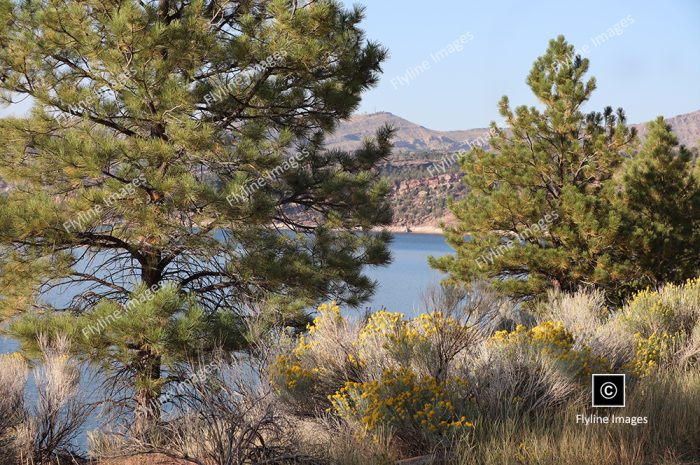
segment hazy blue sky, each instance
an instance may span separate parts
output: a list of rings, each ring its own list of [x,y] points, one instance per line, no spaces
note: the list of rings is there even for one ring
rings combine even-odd
[[[361,109],[366,112],[389,111],[430,128],[443,130],[482,127],[498,117],[497,102],[506,93],[514,105],[536,103],[524,81],[534,59],[545,51],[548,40],[562,34],[580,50],[588,44],[586,56],[591,60],[590,74],[596,76],[598,88],[586,109],[601,109],[607,105],[625,108],[630,122],[646,121],[658,115],[670,116],[700,110],[700,1],[589,1],[583,2],[553,1],[489,1],[439,0],[435,1],[367,0],[355,2],[345,0],[346,5],[358,3],[366,6],[366,19],[363,24],[369,38],[380,42],[389,48],[391,55],[385,66],[380,85],[365,95]],[[435,63],[430,57],[463,34],[474,35],[461,52],[456,52]],[[596,46],[591,40],[630,15],[634,22],[623,29],[621,33]],[[419,73],[407,84],[398,82],[398,78],[424,61],[429,60],[430,68]]]
[[[601,109],[607,105],[625,108],[630,122],[646,121],[658,115],[671,116],[700,109],[700,1],[588,1],[584,3],[559,1],[490,1],[440,0],[428,2],[413,0],[363,0],[367,17],[363,24],[369,38],[380,42],[389,48],[391,56],[384,66],[384,74],[378,87],[365,94],[361,112],[389,111],[430,128],[443,130],[485,127],[493,118],[498,120],[497,101],[506,93],[514,105],[536,103],[525,83],[525,78],[535,58],[544,52],[548,40],[562,34],[591,60],[590,74],[597,76],[598,87],[587,109]],[[462,36],[470,39],[460,52],[456,51],[436,61],[433,57]],[[596,45],[591,39],[617,26],[620,33]],[[26,104],[10,109],[0,110],[0,114],[26,111]],[[623,27],[620,22],[629,17],[634,22]],[[345,0],[347,5],[359,3]],[[425,59],[430,67],[422,66]]]

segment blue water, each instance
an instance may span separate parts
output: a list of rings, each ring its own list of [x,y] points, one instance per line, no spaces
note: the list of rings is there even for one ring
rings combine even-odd
[[[366,271],[369,276],[378,282],[378,287],[372,301],[362,307],[377,310],[383,307],[390,311],[397,311],[409,315],[415,315],[423,310],[421,306],[421,295],[430,284],[437,284],[442,278],[441,274],[429,266],[427,262],[428,256],[442,256],[454,252],[446,243],[443,235],[421,234],[394,234],[394,241],[391,246],[393,261],[388,267],[370,269]]]
[[[422,311],[420,304],[422,294],[428,285],[438,283],[441,278],[440,273],[430,268],[427,262],[428,255],[441,256],[453,252],[441,235],[415,234],[395,234],[391,248],[393,261],[388,267],[370,268],[366,270],[367,275],[379,283],[372,300],[357,309],[348,309],[349,314],[360,314],[364,309],[377,310],[384,308],[391,311],[399,311],[408,315],[414,315]],[[0,338],[0,353],[12,352],[17,350],[17,344],[13,341],[6,338]],[[67,299],[63,294],[57,297],[63,305]]]

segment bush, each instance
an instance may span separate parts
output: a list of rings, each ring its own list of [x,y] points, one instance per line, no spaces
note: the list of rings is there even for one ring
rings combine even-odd
[[[700,359],[700,277],[680,285],[668,284],[656,291],[645,290],[638,293],[625,305],[617,317],[622,327],[634,337],[635,345],[634,357],[627,366],[637,376],[647,376],[656,369],[670,369],[677,366],[697,366]]]
[[[369,315],[365,321],[355,323],[343,316],[335,304],[321,306],[317,316],[305,335],[278,356],[270,368],[270,379],[281,399],[291,406],[296,415],[317,416],[329,413],[357,432],[358,437],[368,435],[377,439],[388,433],[392,437],[394,449],[402,454],[445,448],[457,436],[482,421],[544,409],[549,414],[552,410],[580,397],[583,387],[580,378],[606,362],[579,343],[560,323],[546,322],[529,329],[519,325],[514,331],[492,331],[505,321],[503,308],[477,309],[477,299],[471,298],[472,305],[446,305],[446,311],[434,310],[411,319],[398,312],[380,311]],[[434,303],[442,300],[434,292],[431,297]]]
[[[69,358],[69,346],[66,338],[58,337],[50,342],[44,337],[40,336],[38,341],[41,354],[41,363],[34,371],[37,402],[30,405],[24,402],[24,397],[28,373],[28,366],[18,354],[4,355],[0,371],[0,428],[0,446],[5,454],[15,460],[24,460],[37,464],[48,463],[62,458],[77,455],[74,446],[74,441],[92,410],[79,390],[80,368],[77,362]]]
[[[304,416],[313,416],[323,413],[330,405],[328,396],[343,387],[347,381],[361,381],[362,369],[360,358],[355,342],[358,337],[359,329],[341,316],[339,307],[335,303],[328,305],[321,305],[313,322],[309,325],[307,334],[300,336],[296,342],[283,335],[276,343],[278,354],[275,361],[269,368],[268,373],[271,383],[286,403],[294,408],[296,414]]]
[[[629,393],[626,407],[614,410],[616,415],[648,418],[648,422],[633,426],[626,424],[592,425],[586,427],[576,422],[576,415],[594,413],[574,404],[552,416],[522,416],[480,424],[454,448],[450,465],[575,465],[585,464],[608,465],[626,465],[649,464],[686,465],[700,462],[700,373],[678,371],[643,379]]]
[[[606,362],[585,349],[578,351],[573,349],[574,341],[573,335],[564,329],[561,323],[547,321],[528,330],[525,326],[519,324],[513,332],[498,331],[483,345],[479,356],[467,367],[469,384],[483,422],[501,420],[509,417],[534,414],[548,416],[570,403],[577,403],[582,398],[587,381],[585,375],[605,369]]]
[[[466,315],[454,311],[452,316],[436,311],[408,320],[402,314],[382,311],[373,314],[363,323],[354,323],[342,316],[338,307],[332,304],[322,306],[306,334],[285,354],[280,354],[270,368],[270,378],[281,398],[290,405],[297,414],[310,415],[314,409],[317,416],[328,411],[340,418],[360,436],[369,435],[376,439],[389,432],[394,440],[396,448],[404,452],[427,449],[445,444],[454,432],[469,425],[473,409],[464,381],[455,374],[456,367],[466,359],[471,351],[483,337]]]
[[[17,353],[0,355],[0,455],[10,462],[17,459],[16,433],[23,420],[24,404],[24,390],[28,375],[28,367],[26,361]]]
[[[358,430],[369,432],[376,435],[380,431],[393,431],[407,452],[420,452],[451,443],[455,437],[474,425],[467,418],[473,418],[474,412],[465,380],[457,378],[449,378],[440,382],[433,376],[418,377],[415,373],[405,368],[387,370],[380,379],[361,383],[349,382],[335,394],[331,396],[332,410],[336,415],[350,423],[359,426]]]
[[[636,293],[630,301],[624,306],[621,317],[631,332],[638,333],[643,337],[648,337],[655,333],[681,334],[690,335],[700,320],[700,278],[696,278],[681,285],[667,284],[656,291],[646,290]]]
[[[158,422],[145,431],[132,427],[124,431],[91,433],[91,455],[97,459],[154,454],[162,454],[180,461],[202,465],[246,465],[254,463],[267,463],[274,464],[312,462],[298,452],[295,429],[271,394],[270,385],[261,377],[260,358],[239,354],[217,357],[209,360],[189,363],[186,370],[187,376],[180,382],[176,391],[167,395],[169,407]]]
[[[561,322],[575,338],[574,348],[588,350],[594,355],[606,359],[613,371],[625,371],[636,377],[643,377],[658,369],[668,370],[678,366],[692,367],[697,365],[700,358],[700,279],[693,279],[681,285],[667,284],[655,291],[648,289],[637,293],[617,311],[606,308],[602,294],[597,291],[581,291],[570,295],[550,292],[548,301],[540,306],[540,314]]]
[[[548,359],[559,367],[562,372],[578,377],[586,377],[594,372],[609,371],[609,364],[605,358],[593,355],[589,346],[579,344],[579,350],[574,349],[575,338],[573,334],[564,327],[563,323],[546,320],[528,330],[524,325],[518,325],[514,331],[497,331],[491,339],[490,343],[500,345],[505,352],[512,351],[529,353],[534,356],[540,356]]]

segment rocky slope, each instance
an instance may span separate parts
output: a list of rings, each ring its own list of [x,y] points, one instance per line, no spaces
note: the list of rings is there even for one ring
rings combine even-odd
[[[343,123],[328,141],[329,147],[345,149],[356,148],[365,137],[372,137],[376,129],[383,124],[389,124],[398,129],[394,139],[395,151],[391,159],[382,166],[382,172],[393,183],[392,202],[394,213],[394,224],[392,229],[396,231],[438,232],[441,221],[450,224],[453,220],[447,207],[447,197],[458,198],[466,192],[462,184],[455,153],[468,149],[474,145],[483,145],[487,143],[487,129],[482,128],[459,131],[435,131],[416,124],[387,112],[365,115],[358,115]],[[688,147],[697,148],[700,137],[700,111],[669,118],[668,119],[680,142]],[[634,124],[643,138],[646,131],[646,124]]]

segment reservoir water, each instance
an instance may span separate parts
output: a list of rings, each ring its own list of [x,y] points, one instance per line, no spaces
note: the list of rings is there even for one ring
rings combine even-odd
[[[377,310],[383,307],[390,311],[397,311],[412,316],[423,311],[421,307],[421,295],[430,284],[438,284],[442,275],[427,264],[428,256],[443,256],[453,252],[442,235],[426,234],[394,234],[394,241],[391,246],[393,261],[388,267],[377,268],[367,270],[367,274],[378,282],[378,286],[375,295],[369,303],[364,306],[373,310]]]
[[[427,262],[428,256],[441,256],[451,253],[452,249],[446,244],[443,236],[427,234],[395,234],[391,247],[393,261],[389,266],[378,268],[371,268],[366,270],[367,275],[376,281],[378,285],[375,294],[371,300],[358,309],[346,309],[347,314],[361,314],[366,308],[373,311],[385,308],[390,311],[398,311],[411,316],[421,312],[421,295],[429,285],[438,283],[441,277],[439,272],[430,268]],[[14,342],[5,338],[0,338],[0,353],[16,351],[17,346]]]

